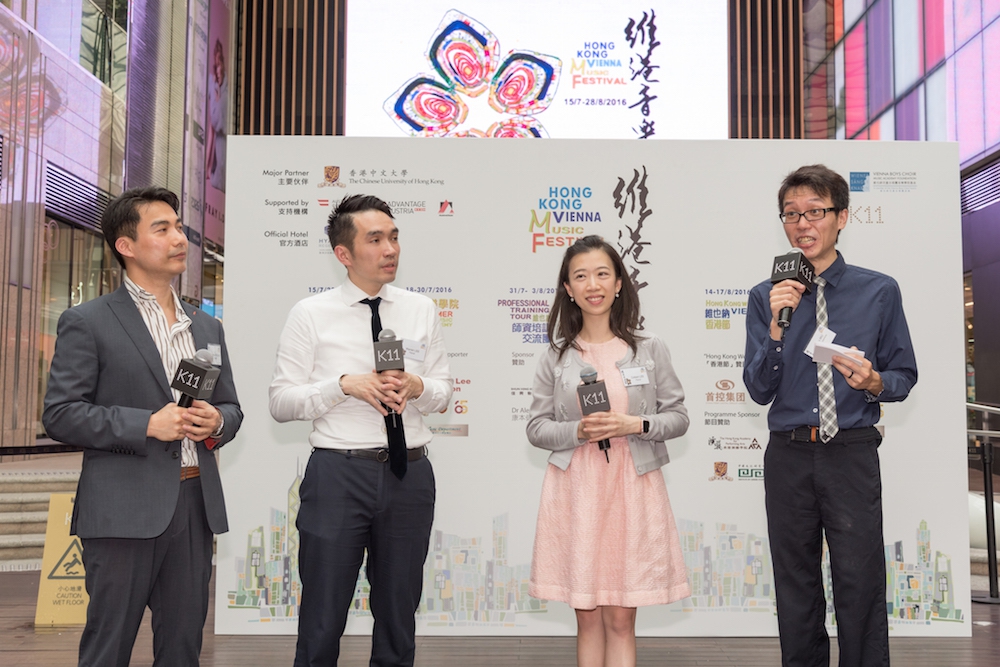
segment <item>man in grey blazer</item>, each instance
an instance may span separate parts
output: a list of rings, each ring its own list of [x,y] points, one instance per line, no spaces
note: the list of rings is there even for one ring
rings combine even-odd
[[[216,319],[180,301],[171,284],[186,268],[188,243],[177,214],[178,198],[162,187],[129,190],[109,204],[101,223],[105,238],[127,275],[121,287],[114,292],[65,311],[60,318],[42,420],[51,438],[85,448],[70,532],[81,537],[90,603],[80,645],[79,665],[127,666],[145,606],[152,610],[154,665],[185,666],[198,664],[204,623],[207,613],[213,534],[228,530],[222,487],[213,449],[232,439],[242,420],[221,324]],[[222,371],[210,402],[196,400],[188,409],[177,406],[179,394],[168,386],[179,361],[205,348]]]

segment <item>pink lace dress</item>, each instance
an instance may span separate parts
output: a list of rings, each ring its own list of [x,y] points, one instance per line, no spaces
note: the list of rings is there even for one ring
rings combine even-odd
[[[662,473],[657,470],[641,476],[637,475],[626,437],[612,438],[608,461],[595,443],[577,447],[567,471],[548,464],[543,484],[534,547],[529,592],[535,598],[562,601],[577,609],[592,609],[598,606],[634,607],[675,602],[691,594],[679,539]],[[613,411],[628,412],[628,397],[616,363],[629,352],[626,342],[616,339],[598,345],[580,342],[582,359],[595,367],[606,384]]]

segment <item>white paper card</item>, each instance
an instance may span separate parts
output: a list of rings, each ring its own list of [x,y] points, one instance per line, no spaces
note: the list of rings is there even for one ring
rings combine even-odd
[[[847,358],[860,366],[862,362],[855,357],[864,358],[864,352],[839,345],[831,343],[816,342],[813,358],[814,362],[831,363],[834,355]]]
[[[812,337],[806,347],[804,353],[812,358],[814,353],[814,349],[817,343],[821,342],[826,343],[832,343],[837,334],[826,327],[818,326]]]
[[[632,367],[621,369],[621,371],[623,382],[626,387],[644,385],[649,384],[649,380],[646,368],[644,367]]]
[[[403,338],[402,343],[405,357],[417,361],[422,361],[425,359],[426,349],[426,343]]]
[[[211,355],[212,359],[212,364],[216,366],[221,366],[222,362],[221,344],[208,344],[207,349]]]

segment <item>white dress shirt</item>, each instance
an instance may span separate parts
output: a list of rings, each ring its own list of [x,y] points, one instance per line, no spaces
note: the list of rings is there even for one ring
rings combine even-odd
[[[193,358],[196,352],[191,327],[191,320],[181,306],[177,296],[171,287],[176,321],[172,326],[168,326],[165,313],[153,294],[140,287],[126,276],[124,280],[127,290],[138,310],[159,352],[168,384],[170,383],[181,360],[185,358]],[[197,467],[199,463],[196,444],[188,438],[183,438],[182,443],[182,467]],[[175,389],[170,389],[175,402],[179,401],[181,392]]]
[[[387,447],[387,439],[384,418],[373,406],[362,400],[347,396],[340,390],[340,376],[371,373],[375,366],[370,307],[360,300],[370,297],[348,280],[338,287],[298,302],[290,312],[279,341],[275,370],[269,390],[269,410],[276,421],[313,420],[310,443],[314,448],[353,449]],[[381,297],[379,313],[383,328],[392,329],[400,340],[425,344],[423,360],[407,354],[404,370],[421,378],[424,386],[422,395],[408,400],[403,416],[407,447],[415,448],[428,444],[432,435],[422,416],[448,407],[452,393],[452,379],[436,307],[427,297],[385,284],[376,296]]]

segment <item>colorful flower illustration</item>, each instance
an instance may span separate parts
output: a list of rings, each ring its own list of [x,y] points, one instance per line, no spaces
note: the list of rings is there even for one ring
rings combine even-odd
[[[449,10],[430,41],[426,54],[435,74],[419,74],[405,83],[385,101],[384,110],[405,133],[415,136],[497,137],[534,138],[546,137],[547,133],[535,117],[549,106],[554,98],[561,71],[561,59],[532,51],[510,51],[501,60],[498,40],[484,25],[456,10]],[[493,123],[485,130],[474,128],[458,130],[468,117],[469,109],[462,96],[474,98],[488,92],[490,108],[506,116]]]

